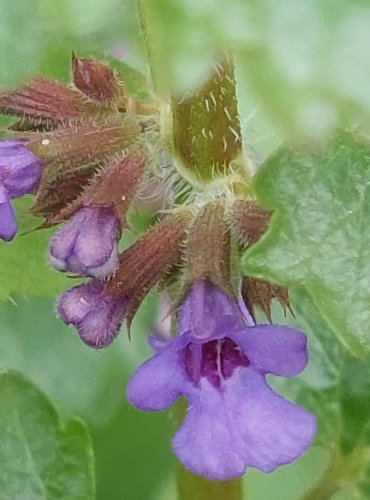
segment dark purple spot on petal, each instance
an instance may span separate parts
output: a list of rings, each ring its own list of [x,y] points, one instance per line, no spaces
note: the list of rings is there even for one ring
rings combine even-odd
[[[229,378],[237,367],[242,366],[248,366],[249,362],[245,355],[239,348],[236,343],[227,338],[215,340],[202,344],[191,343],[186,347],[184,351],[185,369],[187,374],[194,384],[198,384],[201,377],[205,377],[214,387],[220,387],[223,380]]]

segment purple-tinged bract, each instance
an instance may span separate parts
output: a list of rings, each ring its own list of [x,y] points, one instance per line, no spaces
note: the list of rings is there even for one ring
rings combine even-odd
[[[175,453],[183,464],[193,472],[213,480],[224,480],[242,475],[249,466],[268,472],[299,457],[311,445],[316,429],[316,419],[305,410],[288,401],[273,391],[266,382],[265,375],[269,373],[281,376],[295,376],[303,370],[307,362],[307,348],[305,335],[287,326],[264,325],[249,326],[236,314],[234,324],[229,317],[222,319],[222,310],[228,317],[231,310],[236,307],[237,302],[206,281],[200,281],[192,287],[184,304],[179,326],[182,334],[164,344],[154,356],[139,367],[130,380],[127,389],[127,395],[130,402],[143,411],[162,410],[172,405],[179,396],[186,396],[190,405],[183,424],[175,436],[173,445]],[[197,304],[197,300],[213,306],[203,311],[195,307],[192,318],[189,309],[192,304]],[[207,327],[206,316],[199,322],[199,313],[208,316],[211,327]],[[203,334],[198,330],[202,323],[204,327]]]
[[[79,210],[66,225],[55,234],[50,243],[49,256],[50,263],[57,269],[64,272],[69,271],[84,276],[89,276],[100,279],[113,274],[118,264],[118,250],[117,243],[119,232],[119,222],[113,208],[100,206],[88,206]]]
[[[79,285],[66,291],[60,298],[57,305],[58,314],[65,323],[75,326],[83,342],[92,347],[97,348],[102,348],[110,344],[118,334],[126,312],[126,304],[124,299],[111,296],[106,291],[105,284],[96,280],[94,280],[86,284]]]
[[[17,231],[17,227],[14,210],[11,205],[11,200],[33,192],[36,188],[40,180],[42,171],[41,162],[37,156],[30,152],[22,141],[16,140],[5,140],[0,142],[0,239],[8,241],[13,239]]]

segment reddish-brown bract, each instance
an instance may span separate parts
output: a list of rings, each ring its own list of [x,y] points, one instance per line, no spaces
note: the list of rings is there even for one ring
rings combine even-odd
[[[213,201],[206,204],[200,211],[195,220],[190,228],[184,254],[185,258],[185,285],[187,290],[194,283],[199,280],[204,278],[208,279],[228,293],[233,293],[230,274],[230,232],[225,217],[225,204],[221,201]]]
[[[57,223],[63,220],[69,219],[74,213],[84,206],[94,205],[109,206],[113,206],[116,210],[118,218],[121,220],[122,228],[125,224],[127,212],[137,191],[140,179],[144,171],[145,164],[145,160],[144,156],[137,153],[131,153],[126,156],[122,156],[115,159],[103,169],[95,174],[91,181],[77,198],[52,218],[51,223]]]
[[[13,115],[27,118],[37,125],[42,123],[48,128],[63,123],[79,122],[86,118],[93,116],[97,117],[107,115],[109,112],[108,108],[102,104],[91,100],[76,88],[69,87],[48,79],[38,76],[20,88],[10,92],[0,93],[0,113]]]
[[[99,101],[107,102],[115,100],[119,95],[121,90],[122,84],[117,77],[112,69],[102,62],[88,58],[78,58],[73,53],[72,60],[72,71],[73,81],[76,87],[92,99]]]
[[[288,310],[293,314],[290,303],[287,289],[283,287],[269,283],[269,282],[248,277],[243,278],[242,291],[242,297],[253,319],[255,320],[255,314],[256,306],[260,307],[268,319],[272,324],[271,307],[271,303],[273,299],[277,299],[282,306],[285,312]]]
[[[231,224],[233,231],[241,245],[245,248],[255,243],[263,234],[267,229],[269,221],[271,216],[271,212],[258,207],[254,202],[242,199],[238,199],[233,205],[231,217]]]
[[[107,290],[110,294],[124,296],[128,299],[127,318],[128,326],[145,296],[166,274],[170,269],[178,263],[181,257],[181,251],[188,223],[188,212],[181,213],[168,215],[148,231],[131,246],[120,255],[120,261],[118,269],[113,279],[108,283]]]

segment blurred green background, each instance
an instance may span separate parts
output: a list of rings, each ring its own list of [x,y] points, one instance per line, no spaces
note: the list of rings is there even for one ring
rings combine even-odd
[[[328,135],[337,127],[343,124],[369,129],[370,95],[368,90],[370,78],[370,7],[368,1],[330,0],[229,0],[148,0],[141,3],[149,15],[154,57],[159,75],[155,82],[160,92],[167,84],[175,94],[197,86],[205,74],[212,56],[221,47],[233,48],[235,52],[239,101],[246,143],[262,157],[285,138],[312,140]],[[174,478],[177,466],[171,452],[172,421],[169,413],[141,414],[125,403],[125,384],[129,375],[150,353],[144,338],[157,320],[157,297],[152,296],[146,301],[134,323],[132,341],[123,333],[117,341],[103,352],[92,351],[82,344],[73,330],[66,328],[54,315],[55,294],[68,286],[67,280],[49,269],[46,258],[48,233],[17,236],[11,246],[0,242],[0,298],[5,299],[0,305],[0,368],[15,368],[30,377],[49,397],[63,415],[78,415],[88,423],[93,437],[96,465],[98,499],[103,500],[171,500],[176,498]],[[133,0],[0,0],[0,90],[14,87],[38,73],[68,82],[71,51],[79,55],[119,57],[149,77],[149,70],[140,36],[136,4]],[[295,500],[318,478],[328,461],[328,450],[318,445],[294,464],[269,475],[250,470],[245,477],[249,500]],[[332,374],[322,369],[322,340],[311,335],[310,347],[314,366],[299,379],[280,384],[281,391],[299,400],[302,386],[330,388],[335,384]],[[328,422],[328,427],[322,427],[318,444],[330,441],[331,431],[337,427],[325,414],[320,422]],[[319,325],[306,324],[300,318],[298,309],[296,324],[307,332],[321,331]],[[24,216],[24,205],[19,203],[22,231],[36,226]],[[275,321],[287,321],[276,308]],[[345,490],[338,498],[353,498]]]

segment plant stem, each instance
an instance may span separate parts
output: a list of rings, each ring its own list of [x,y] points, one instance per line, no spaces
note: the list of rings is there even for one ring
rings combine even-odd
[[[358,477],[361,473],[361,465],[363,462],[363,454],[355,449],[351,454],[343,456],[339,449],[333,450],[331,462],[319,480],[310,488],[308,492],[301,497],[301,500],[329,500],[336,492],[344,487],[352,487],[358,482]]]
[[[161,56],[161,48],[156,35],[155,27],[155,6],[151,1],[145,0],[137,0],[137,7],[141,32],[146,52],[153,85],[155,90],[161,94],[167,94],[168,90],[168,82],[166,78],[166,65]]]
[[[242,484],[242,480],[239,478],[226,481],[210,481],[202,477],[194,475],[183,467],[181,465],[178,472],[178,500],[241,500],[243,497]]]
[[[328,470],[320,480],[305,494],[301,498],[301,500],[327,500],[331,498],[334,494],[334,493],[340,489],[340,483],[336,474],[336,471],[332,470],[330,471]]]

